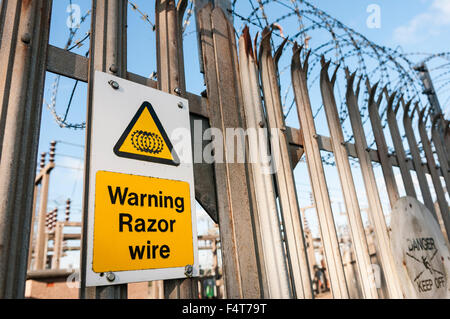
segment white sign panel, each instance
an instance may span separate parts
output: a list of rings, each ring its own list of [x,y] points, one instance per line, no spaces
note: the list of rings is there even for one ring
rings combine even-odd
[[[184,278],[199,275],[195,205],[195,198],[188,101],[184,99],[101,72],[95,72],[91,138],[89,190],[86,286],[114,285],[135,282]]]
[[[450,298],[449,288],[450,260],[449,248],[437,222],[428,209],[414,198],[410,197],[405,197],[398,200],[392,211],[391,226],[392,231],[391,236],[391,243],[398,272],[402,287],[407,298],[432,299],[443,299]]]

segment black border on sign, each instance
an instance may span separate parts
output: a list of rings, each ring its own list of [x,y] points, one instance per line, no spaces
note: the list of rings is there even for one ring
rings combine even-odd
[[[141,106],[124,132],[116,144],[114,148],[114,152],[117,156],[127,158],[143,161],[152,162],[169,165],[176,166],[180,166],[180,161],[168,137],[166,132],[163,127],[150,102],[145,101]],[[147,108],[155,123],[163,139],[172,155],[173,160],[165,159],[152,156],[148,155],[142,155],[125,152],[121,152],[120,148],[130,133],[136,123],[146,108]]]

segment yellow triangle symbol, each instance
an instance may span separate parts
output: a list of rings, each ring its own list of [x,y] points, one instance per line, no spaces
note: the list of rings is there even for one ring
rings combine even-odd
[[[144,102],[124,132],[114,148],[114,153],[118,156],[133,159],[158,163],[179,166],[179,159],[163,127],[152,106],[149,102]]]

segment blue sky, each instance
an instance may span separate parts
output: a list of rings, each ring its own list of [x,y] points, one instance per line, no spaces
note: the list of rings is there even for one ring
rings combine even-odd
[[[311,2],[348,26],[378,44],[409,52],[423,52],[436,53],[448,50],[450,23],[450,0],[321,0]],[[73,130],[60,128],[45,105],[51,103],[52,89],[55,75],[48,73],[46,79],[45,101],[42,117],[39,153],[47,151],[51,140],[63,141],[57,147],[56,168],[51,179],[49,210],[59,206],[61,219],[64,211],[65,201],[69,196],[73,201],[73,220],[81,220],[83,151],[84,139],[84,130]],[[155,34],[149,23],[143,20],[139,14],[130,8],[128,22],[128,71],[148,77],[156,68]],[[186,80],[188,91],[198,94],[205,89],[199,69],[194,19],[192,17],[187,27],[184,44],[185,50],[185,69],[188,76]],[[50,44],[63,48],[70,32],[66,24],[69,14],[66,10],[69,0],[57,0],[54,5]],[[67,119],[72,123],[84,122],[86,102],[86,84],[79,82]],[[309,206],[309,179],[305,163],[300,163],[295,171],[296,182],[300,206]],[[61,78],[56,102],[56,112],[63,117],[74,84],[73,80]],[[331,196],[336,199],[335,212],[339,212],[340,191],[336,168],[325,166],[328,182],[334,186],[330,188]],[[366,9],[373,4],[379,5],[380,10],[381,24],[380,28],[369,28],[366,22],[370,14]],[[142,12],[148,13],[150,21],[154,23],[154,1],[142,0],[134,0]],[[354,176],[361,202],[361,207],[365,206],[365,197],[359,169],[354,168]],[[295,33],[299,25],[293,20],[286,20],[283,26],[287,34]],[[78,30],[75,39],[82,39],[90,27],[90,17]],[[80,7],[82,16],[90,9],[90,0],[72,0]],[[320,114],[316,123],[321,134],[327,135],[325,116]],[[295,110],[287,117],[287,124],[294,127],[299,127],[297,116]],[[237,12],[247,12],[249,6],[248,1],[238,0],[236,8]],[[317,233],[317,225],[313,213],[308,213],[313,231]],[[288,70],[283,78],[282,89],[288,86],[290,76]],[[73,52],[84,55],[88,49],[88,43]],[[322,39],[320,35],[311,40],[311,46],[320,45]],[[320,98],[316,91],[311,97],[314,105],[320,104]],[[242,29],[243,23],[235,17],[235,26],[238,31]],[[267,16],[275,17],[281,13],[273,9]],[[76,257],[65,259],[65,263],[77,263]],[[289,61],[291,51],[286,51],[283,58]],[[338,223],[345,224],[345,217],[337,217]],[[380,178],[379,189],[381,193],[384,186]],[[250,25],[252,35],[258,30]],[[387,203],[387,196],[382,196],[383,203]],[[380,167],[375,172],[380,177]],[[200,223],[207,224],[206,218]]]

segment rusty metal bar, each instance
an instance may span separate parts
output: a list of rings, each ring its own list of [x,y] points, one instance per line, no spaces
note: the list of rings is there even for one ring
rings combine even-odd
[[[333,217],[330,199],[325,178],[323,166],[315,127],[307,85],[308,58],[309,53],[302,66],[300,59],[300,53],[302,49],[295,44],[293,50],[293,55],[291,67],[292,81],[300,124],[303,134],[304,145],[306,160],[308,167],[310,180],[315,203],[316,203],[320,229],[323,242],[325,259],[330,280],[333,297],[337,299],[345,299],[349,298],[349,294],[343,267],[339,244]]]
[[[446,185],[448,191],[450,188],[450,183],[449,164],[449,160],[447,156],[447,153],[441,139],[440,130],[438,126],[438,117],[442,117],[442,114],[437,114],[432,120],[432,140],[435,147],[436,153],[438,157],[440,168],[441,173],[444,178]],[[442,121],[443,123],[443,118]]]
[[[355,94],[353,84],[356,73],[350,76],[347,71],[348,78],[346,98],[352,127],[355,144],[365,188],[369,207],[368,215],[371,223],[374,228],[375,235],[377,243],[378,253],[384,271],[383,272],[385,277],[390,298],[402,298],[402,292],[400,282],[397,274],[390,244],[389,234],[384,216],[371,160],[367,153],[368,147],[358,105],[359,83]],[[336,121],[340,122],[336,113]]]
[[[345,147],[344,138],[334,95],[333,91],[337,73],[339,66],[337,66],[331,81],[328,74],[330,62],[326,62],[322,56],[322,68],[320,78],[320,85],[323,102],[331,138],[332,146],[336,164],[338,170],[342,193],[346,207],[349,225],[358,271],[358,280],[361,285],[363,297],[367,299],[378,299],[376,287],[371,276],[372,270],[365,232],[360,212],[359,204],[346,148]],[[356,150],[359,151],[361,141],[356,137],[362,133],[362,126],[355,124],[353,119],[355,112],[359,115],[356,98],[353,91],[353,81],[354,77],[351,77],[347,84],[347,103],[354,133],[355,139]]]
[[[127,46],[126,36],[127,14],[127,6],[128,4],[126,0],[92,0],[92,7],[91,42],[89,60],[88,93],[86,128],[85,155],[84,186],[83,216],[82,239],[82,249],[80,266],[81,278],[80,298],[119,299],[126,299],[127,295],[127,285],[119,285],[94,288],[85,288],[85,282],[86,271],[87,243],[88,199],[89,189],[90,168],[91,154],[90,150],[91,146],[93,87],[94,71],[100,71],[110,73],[123,78],[127,76],[126,52]]]
[[[45,68],[52,4],[52,0],[21,1],[3,0],[0,5],[0,93],[0,176],[2,176],[0,184],[0,298],[24,298],[32,210],[33,190],[34,184],[42,102],[45,73]]]
[[[370,120],[381,164],[382,170],[391,207],[393,207],[399,198],[399,192],[395,178],[384,133],[379,113],[379,109],[383,96],[383,92],[379,95],[378,100],[375,100],[375,96],[378,85],[370,86],[369,80],[366,81],[367,87],[369,94],[369,100],[368,107]]]
[[[293,283],[293,290],[297,298],[312,299],[313,295],[311,284],[311,275],[309,269],[306,247],[295,185],[293,173],[293,168],[290,160],[288,140],[282,107],[280,93],[277,78],[275,61],[272,56],[270,40],[271,40],[271,32],[266,28],[262,34],[258,61],[268,124],[268,128],[271,132],[270,137],[271,148],[275,169],[275,177],[286,236],[286,243],[290,267],[290,271]],[[278,50],[282,50],[284,43]],[[275,129],[277,134],[272,133]]]
[[[387,119],[388,123],[393,144],[394,144],[395,152],[398,164],[401,174],[403,182],[404,187],[407,195],[412,197],[417,198],[416,192],[415,190],[410,171],[412,169],[407,166],[412,163],[406,156],[396,117],[396,115],[400,105],[400,100],[397,105],[394,111],[393,105],[396,93],[389,95],[386,87],[383,91],[388,101],[387,108]],[[414,170],[414,167],[411,168]]]
[[[424,165],[422,162],[419,150],[417,146],[418,145],[414,133],[412,126],[412,119],[414,116],[415,111],[412,112],[410,117],[409,112],[411,101],[405,104],[403,99],[400,99],[404,109],[403,120],[404,127],[410,150],[412,157],[422,196],[425,205],[436,219],[437,222],[438,220],[431,195],[431,194],[424,170]]]
[[[257,219],[254,215],[253,197],[249,172],[249,165],[245,163],[233,163],[228,147],[224,147],[227,143],[235,144],[223,134],[214,153],[222,153],[224,160],[214,163],[217,198],[221,199],[217,204],[222,250],[224,274],[225,278],[226,294],[228,298],[259,298],[264,296],[265,279],[264,268],[259,244]],[[197,15],[198,29],[202,51],[202,58],[207,89],[209,120],[212,128],[216,128],[225,133],[228,128],[245,128],[243,115],[242,97],[239,79],[236,47],[234,29],[221,8],[213,8],[213,4],[209,3],[202,7],[197,7]],[[220,138],[216,136],[215,141]]]
[[[444,143],[447,153],[447,157],[449,157],[450,151],[450,121],[444,120]]]
[[[46,65],[47,71],[60,75],[68,77],[79,81],[86,82],[88,81],[89,65],[89,58],[85,57],[63,49],[50,45],[48,45],[48,52],[47,61]]]
[[[187,0],[182,0],[178,2],[178,8],[174,0],[158,0],[155,2],[156,32],[157,68],[158,80],[158,89],[168,93],[184,97],[186,96],[185,80],[184,73],[183,44],[182,40],[181,21],[187,4]],[[164,281],[164,291],[166,299],[192,299],[198,297],[198,285],[196,279],[177,279]]]
[[[430,172],[436,195],[439,206],[438,218],[442,219],[443,223],[445,227],[447,239],[450,233],[450,215],[448,203],[444,192],[440,178],[437,172],[438,170],[432,149],[430,141],[428,137],[425,125],[426,124],[425,113],[425,108],[419,112],[419,117],[418,126],[419,132],[421,139],[424,152],[426,156],[427,162],[428,167]]]
[[[269,298],[288,298],[292,296],[288,274],[288,267],[286,261],[282,239],[276,199],[276,193],[272,173],[274,168],[269,159],[270,155],[266,127],[267,127],[263,109],[258,78],[258,70],[249,32],[248,27],[245,27],[239,39],[239,69],[242,86],[244,113],[248,131],[248,141],[251,159],[253,181],[255,189],[256,205],[255,210],[259,219],[261,229],[262,247],[265,258],[265,264],[269,290]]]

